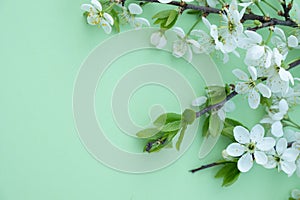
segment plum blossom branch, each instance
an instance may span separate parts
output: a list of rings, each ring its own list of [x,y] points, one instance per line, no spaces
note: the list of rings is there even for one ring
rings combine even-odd
[[[256,30],[262,28],[264,28],[270,26],[279,25],[293,27],[298,27],[298,24],[290,19],[290,18],[285,19],[287,20],[282,20],[275,18],[271,18],[267,16],[263,16],[251,13],[247,14],[247,13],[243,16],[241,21],[256,20],[261,22],[262,24],[259,26],[252,28],[248,28],[251,30]],[[204,13],[211,14],[209,13],[216,14],[221,14],[224,12],[220,9],[204,6],[200,6],[192,4],[189,4],[183,1],[180,2],[176,1],[172,1],[166,4],[177,6],[180,7],[182,12],[185,10],[189,9],[196,10],[200,11]],[[157,0],[142,0],[141,1],[145,2],[158,3],[162,3]]]
[[[216,104],[211,105],[197,112],[196,111],[196,116],[197,118],[210,111],[214,109],[218,109],[222,107],[226,102],[238,95],[239,94],[235,91],[233,91],[228,95],[227,95],[225,99],[222,101]],[[296,60],[290,63],[289,66],[288,70],[290,70],[294,68],[299,65],[300,65],[300,59]],[[264,80],[263,78],[262,80]]]

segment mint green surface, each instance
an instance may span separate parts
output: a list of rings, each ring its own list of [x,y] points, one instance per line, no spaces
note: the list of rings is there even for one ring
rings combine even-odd
[[[170,166],[157,172],[136,175],[119,172],[106,167],[93,158],[86,150],[78,136],[73,118],[72,103],[72,96],[74,83],[82,62],[88,55],[92,49],[109,36],[105,35],[102,30],[87,25],[79,8],[83,1],[17,1],[2,0],[0,4],[0,64],[1,68],[0,89],[1,93],[0,108],[1,112],[0,139],[0,200],[77,200],[86,199],[93,200],[106,199],[110,200],[129,199],[138,200],[187,199],[191,200],[202,199],[222,199],[226,200],[235,199],[257,199],[276,200],[287,199],[292,188],[300,187],[300,180],[295,176],[289,178],[285,175],[274,170],[266,170],[259,166],[255,166],[249,173],[241,175],[237,183],[228,188],[221,188],[221,180],[214,179],[217,168],[203,171],[192,175],[188,170],[215,160],[220,157],[220,152],[228,142],[225,138],[218,142],[218,146],[212,154],[204,160],[198,160],[198,153],[200,137],[197,138],[187,152],[176,162]],[[133,97],[137,105],[129,104],[134,120],[143,125],[148,123],[145,112],[151,101],[145,102],[141,100],[146,90],[168,97],[168,92],[158,88],[149,86],[138,92]],[[235,101],[239,108],[232,116],[239,119],[250,127],[257,122],[259,116],[254,114],[248,107],[243,97],[237,97]],[[230,71],[241,63],[235,59],[231,59],[230,64],[220,65],[220,70],[226,82],[234,80]],[[192,71],[183,70],[184,75],[191,78],[194,83],[202,81],[194,78]],[[143,51],[139,53],[150,57],[160,53],[159,51]],[[121,136],[108,136],[123,148],[124,144],[120,140]],[[174,57],[166,56],[163,62],[174,63]],[[150,16],[157,7],[153,5],[146,14]],[[164,99],[157,99],[158,103],[164,104],[168,102]],[[191,25],[186,21],[182,20],[184,28]],[[136,146],[129,146],[128,150],[137,151]],[[198,94],[204,94],[200,84]],[[156,101],[156,96],[149,96],[150,100]],[[170,95],[170,100],[176,105],[174,98]],[[124,58],[127,64],[132,60]],[[139,108],[141,113],[134,109]]]

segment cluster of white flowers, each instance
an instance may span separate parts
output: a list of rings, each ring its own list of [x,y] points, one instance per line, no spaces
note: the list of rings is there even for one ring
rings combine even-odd
[[[101,27],[102,27],[105,32],[105,33],[110,34],[112,31],[112,27],[114,24],[114,19],[111,14],[108,14],[104,9],[103,11],[102,4],[97,0],[91,0],[91,4],[83,4],[81,5],[81,9],[87,13],[87,20],[88,24],[93,25],[97,25]],[[119,3],[114,3],[110,5],[115,5],[121,8],[123,10],[117,16],[123,23],[127,23],[131,25],[132,28],[138,29],[142,27],[143,26],[150,26],[150,25],[149,21],[145,18],[140,17],[136,17],[144,12],[141,6],[135,3],[130,3],[127,7],[123,6]],[[108,11],[110,7],[108,7],[107,10]]]
[[[300,133],[294,131],[294,138],[297,140],[293,140],[290,145],[287,140],[287,139],[283,137],[277,139],[277,141],[272,137],[264,137],[265,131],[261,124],[257,124],[252,128],[250,132],[245,128],[241,126],[236,126],[233,131],[234,133],[234,137],[237,142],[230,144],[226,149],[226,153],[230,156],[239,158],[237,163],[238,169],[242,172],[247,172],[252,168],[254,159],[257,164],[258,164],[263,166],[268,169],[275,168],[286,173],[289,177],[297,170],[298,177],[300,177],[299,170],[300,172],[299,160],[300,160],[299,156],[300,150],[299,145]]]
[[[260,21],[251,19],[255,27],[244,28],[245,14],[250,6],[258,6],[261,0],[232,0],[226,4],[218,0],[197,0],[192,3],[195,7],[197,4],[210,7],[219,6],[219,20],[212,19],[210,15],[204,15],[200,18],[186,31],[176,24],[177,17],[180,16],[187,2],[192,2],[193,0],[180,1],[179,8],[158,13],[152,19],[158,18],[153,24],[160,24],[160,29],[152,34],[150,40],[151,44],[159,49],[164,48],[169,41],[166,36],[166,31],[173,31],[178,38],[172,42],[172,53],[176,58],[186,57],[188,61],[192,61],[194,54],[214,54],[221,55],[224,63],[229,61],[230,54],[240,57],[244,54],[242,67],[232,70],[233,75],[238,79],[235,84],[231,84],[230,90],[238,94],[246,96],[250,109],[256,109],[260,107],[264,107],[266,114],[250,131],[241,125],[235,125],[232,131],[235,142],[229,145],[223,153],[229,159],[236,161],[238,169],[242,172],[248,172],[252,167],[254,162],[269,169],[276,168],[290,176],[295,173],[300,177],[300,125],[291,120],[289,114],[293,106],[300,104],[300,89],[299,78],[293,76],[290,70],[291,51],[299,51],[300,33],[299,28],[292,31],[281,28],[272,24],[262,27],[265,22],[274,18],[265,17]],[[101,26],[107,34],[112,33],[112,26],[118,26],[122,22],[136,29],[151,25],[147,19],[139,16],[143,13],[142,7],[138,4],[130,2],[124,5],[124,1],[118,0],[111,0],[102,5],[98,0],[91,0],[91,4],[84,4],[80,7],[85,13],[88,24]],[[226,112],[234,111],[235,105],[230,101],[225,102],[224,98],[220,106],[215,107],[208,113],[217,117],[222,131],[226,120]],[[295,2],[290,14],[290,23],[294,23],[293,28],[300,25],[300,15],[299,7]],[[192,101],[193,106],[202,107],[209,104],[207,97],[203,96]],[[158,0],[160,3],[178,5],[171,0]],[[294,190],[292,196],[299,198],[299,190]],[[201,21],[204,26],[204,30],[196,28]],[[265,33],[255,31],[259,28],[265,28]]]

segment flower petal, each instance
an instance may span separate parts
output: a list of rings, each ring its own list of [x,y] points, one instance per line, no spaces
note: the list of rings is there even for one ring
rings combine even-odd
[[[252,39],[253,43],[260,44],[262,41],[262,36],[256,32],[254,31],[245,30],[247,31],[243,32],[250,38]]]
[[[255,67],[251,66],[249,66],[248,69],[249,72],[253,81],[257,80],[257,71]]]
[[[294,189],[291,194],[292,198],[296,199],[300,199],[300,190],[296,189]]]
[[[181,57],[186,53],[188,49],[187,48],[187,44],[182,40],[176,40],[175,42],[174,40],[173,47],[173,54],[174,56],[179,58],[180,57]]]
[[[274,138],[270,137],[265,137],[261,140],[263,141],[258,142],[256,145],[257,148],[262,151],[269,151],[274,147],[276,142]]]
[[[262,95],[263,96],[267,98],[270,98],[271,96],[271,92],[270,88],[265,85],[266,84],[260,83],[256,86],[256,87]]]
[[[249,79],[248,75],[243,71],[239,69],[234,69],[232,72],[238,79],[244,81],[248,81]]]
[[[88,16],[87,19],[88,24],[92,25],[96,25],[100,23],[100,18],[98,16],[94,15],[95,16]]]
[[[208,18],[202,17],[202,21],[206,26],[209,30],[211,28],[211,24],[210,23],[207,19]]]
[[[238,168],[241,172],[245,172],[249,171],[252,167],[253,166],[253,162],[252,157],[250,153],[247,153],[245,154],[239,159],[237,164]]]
[[[249,60],[257,60],[261,58],[264,54],[264,50],[265,50],[263,46],[256,45],[251,47],[250,47],[247,52],[246,55],[246,59]]]
[[[100,2],[97,0],[91,0],[91,3],[98,11],[102,11],[102,7]]]
[[[105,33],[110,34],[112,30],[111,26],[110,25],[106,20],[102,19],[101,18],[100,23],[102,27],[105,32]]]
[[[285,33],[284,32],[281,28],[275,27],[274,29],[274,33],[280,37],[281,39],[281,40],[285,41],[286,39]]]
[[[258,142],[262,141],[265,131],[262,125],[258,124],[256,125],[251,129],[250,134],[250,140],[257,143]]]
[[[298,46],[298,41],[297,37],[296,37],[293,35],[292,35],[288,37],[288,46],[294,48]]]
[[[283,160],[290,162],[295,162],[299,154],[299,151],[296,149],[290,148],[285,151],[284,152],[281,157]]]
[[[287,148],[287,140],[284,138],[280,138],[277,142],[276,146],[276,150],[277,154],[281,156]]]
[[[276,137],[282,137],[283,135],[283,127],[281,122],[279,121],[277,121],[273,123],[271,127],[271,133]]]
[[[169,3],[173,0],[158,0],[159,2],[164,3]]]
[[[238,157],[242,155],[245,151],[245,146],[242,145],[238,143],[233,143],[229,145],[226,149],[226,151],[228,154],[229,155],[234,157]]]
[[[258,107],[260,103],[260,94],[254,89],[252,89],[249,94],[248,99],[248,101],[250,108],[254,109],[258,108]]]
[[[184,38],[185,36],[185,34],[182,28],[178,27],[175,27],[171,29],[181,38]]]
[[[277,164],[273,156],[271,154],[269,157],[268,155],[268,160],[266,164],[264,164],[264,167],[268,169],[271,169],[276,167],[277,165]]]
[[[192,106],[200,106],[204,104],[205,102],[206,104],[207,98],[208,97],[202,96],[201,96],[197,98],[192,102]]]
[[[236,106],[235,106],[234,102],[229,100],[230,101],[228,101],[224,104],[224,108],[225,112],[233,112],[235,110]]]
[[[254,153],[254,157],[257,164],[264,165],[268,162],[268,159],[265,153],[260,151],[255,151]]]
[[[280,113],[285,114],[286,114],[289,108],[287,101],[285,99],[281,99],[283,100],[280,100],[279,105],[279,109]]]
[[[133,26],[137,29],[141,28],[143,25],[148,26],[150,26],[150,24],[148,20],[144,18],[140,17],[135,17],[133,22]]]
[[[110,14],[106,13],[103,14],[103,15],[106,21],[111,25],[115,24],[114,23],[114,20]]]
[[[164,34],[159,31],[158,32],[154,32],[151,36],[150,41],[152,45],[156,46],[156,48],[160,49],[164,47],[167,43],[167,40]]]
[[[88,4],[83,4],[82,3],[81,8],[83,11],[92,12],[90,11],[96,12],[96,11],[92,5]]]
[[[297,168],[295,163],[293,162],[281,162],[281,168],[284,172],[290,176],[296,171],[296,167]]]
[[[241,144],[243,144],[250,143],[249,132],[247,129],[241,126],[236,126],[233,130],[235,140]]]
[[[137,15],[142,14],[143,10],[142,10],[141,6],[137,5],[139,4],[134,3],[130,3],[128,6],[128,9],[131,14],[133,14]]]
[[[249,85],[247,83],[243,82],[239,82],[236,84],[235,91],[240,94],[244,94],[248,93],[249,89]]]

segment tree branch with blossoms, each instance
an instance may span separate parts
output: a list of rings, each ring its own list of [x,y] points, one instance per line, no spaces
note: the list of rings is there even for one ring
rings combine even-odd
[[[141,17],[144,9],[151,9],[146,5],[153,3],[161,5],[164,9],[160,11],[153,11],[152,23],[160,28],[151,35],[150,43],[159,49],[164,48],[168,42],[172,42],[172,54],[177,58],[185,57],[189,61],[199,54],[213,55],[215,59],[222,59],[224,63],[230,62],[230,55],[236,56],[245,63],[232,71],[236,79],[234,84],[218,85],[210,85],[205,88],[206,95],[196,98],[191,104],[191,108],[184,110],[181,114],[173,113],[163,113],[153,122],[153,126],[137,132],[137,136],[147,141],[143,150],[149,153],[158,152],[171,146],[177,137],[176,148],[179,150],[189,125],[194,124],[197,118],[204,118],[201,131],[203,139],[199,154],[201,158],[207,156],[222,134],[233,142],[224,149],[221,160],[202,166],[190,171],[194,172],[216,166],[221,166],[215,178],[222,178],[224,187],[234,183],[241,173],[248,172],[255,163],[269,169],[276,168],[290,176],[296,173],[300,178],[300,125],[289,116],[293,108],[300,104],[300,78],[292,74],[293,69],[300,65],[300,58],[294,56],[299,54],[300,28],[300,7],[293,1],[279,0],[279,6],[268,0],[244,0],[241,4],[235,0],[225,1],[211,0],[187,1],[157,0],[141,0],[132,1],[126,0],[104,1],[92,0],[90,4],[84,4],[80,7],[84,12],[88,24],[101,27],[107,35],[114,31],[120,31],[123,24],[130,24],[133,28],[138,29],[151,24],[147,18]],[[236,95],[246,96],[249,107],[254,111],[259,107],[265,108],[265,116],[257,121],[256,125],[249,129],[237,120],[227,117],[225,113],[234,111],[235,105],[232,100]],[[183,30],[177,20],[187,15],[182,15],[183,11],[196,17],[190,19],[195,21],[187,31]],[[166,31],[173,31],[177,36],[176,41],[168,41]],[[274,10],[275,14],[266,14],[266,8]],[[199,23],[203,23],[203,28],[199,28]],[[167,3],[175,8],[166,7]]]

